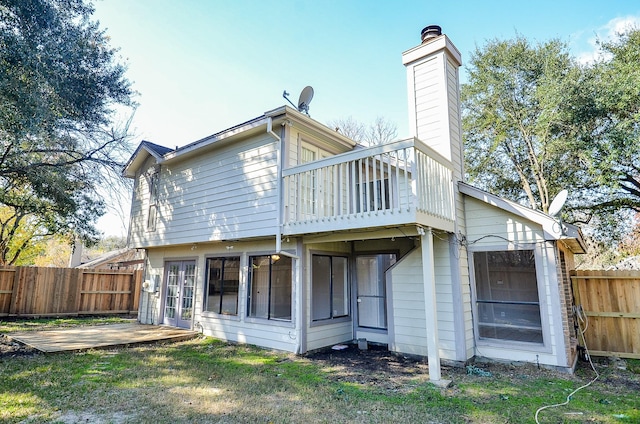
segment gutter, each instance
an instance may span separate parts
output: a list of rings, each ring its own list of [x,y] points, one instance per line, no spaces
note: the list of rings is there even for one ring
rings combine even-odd
[[[276,227],[275,254],[287,256],[297,260],[295,261],[296,267],[294,275],[301,276],[299,257],[288,252],[282,251],[282,232],[283,212],[282,208],[283,202],[283,186],[282,182],[283,176],[283,171],[282,146],[285,135],[287,121],[285,120],[282,124],[279,137],[273,130],[273,119],[268,115],[266,132],[276,140],[277,144],[276,154],[277,166],[277,204],[276,211],[277,215],[276,222]],[[302,337],[302,316],[301,305],[303,304],[302,295],[302,282],[296,278],[293,282],[296,287],[300,287],[296,291],[298,294],[294,304],[297,304],[296,311],[296,320],[293,338],[289,332],[289,337],[295,340],[295,346],[294,350],[295,354],[301,353],[302,347],[301,339]]]

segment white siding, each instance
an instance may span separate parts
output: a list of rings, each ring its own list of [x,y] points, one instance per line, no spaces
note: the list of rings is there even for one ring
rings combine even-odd
[[[469,263],[467,250],[463,246],[460,239],[463,234],[469,238],[465,217],[466,213],[464,196],[460,192],[456,183],[454,189],[456,213],[456,225],[455,232],[451,238],[452,243],[450,247],[453,252],[452,262],[451,266],[456,267],[458,271],[457,282],[458,286],[454,288],[454,298],[456,315],[457,323],[456,324],[459,338],[457,351],[458,350],[460,360],[473,357],[474,353],[474,335],[472,305],[472,294],[471,289]]]
[[[351,342],[353,339],[353,325],[352,321],[347,321],[334,324],[311,327],[308,329],[307,338],[307,350],[310,351],[321,348],[334,345],[340,343]]]
[[[156,311],[158,307],[157,298],[156,293],[147,292],[143,291],[141,294],[141,301],[138,316],[139,321],[143,324],[158,324],[157,316]]]
[[[389,345],[390,350],[403,353],[428,356],[427,341],[422,262],[420,248],[417,248],[404,257],[392,270],[392,304],[389,313],[393,315],[392,319],[393,327],[389,329],[390,340]],[[434,242],[434,249],[438,327],[438,334],[440,346],[440,354],[443,359],[457,361],[455,338],[454,314],[450,263],[448,241],[435,237]]]
[[[466,196],[465,199],[465,209],[467,232],[467,242],[474,248],[484,246],[494,246],[503,244],[508,240],[515,243],[532,243],[544,241],[543,229],[540,225],[519,217],[506,211],[487,204],[479,200]]]
[[[276,141],[267,133],[245,140],[238,141],[216,149],[203,152],[197,157],[161,166],[159,182],[157,226],[155,231],[146,231],[146,213],[144,205],[148,196],[144,184],[140,184],[132,210],[133,229],[132,234],[134,246],[147,246],[214,241],[275,234],[277,213]]]
[[[447,95],[444,82],[445,71],[444,70],[443,55],[436,55],[413,67],[413,75],[415,98],[415,108],[416,132],[417,138],[424,142],[446,158],[451,160],[450,143],[447,127]]]
[[[532,362],[561,367],[569,367],[566,351],[563,323],[563,312],[560,298],[564,295],[560,292],[557,271],[555,242],[544,240],[543,230],[540,225],[503,210],[467,196],[465,200],[466,209],[467,239],[470,257],[473,251],[502,250],[517,248],[534,248],[536,255],[536,271],[538,275],[539,292],[543,295],[539,297],[544,333],[544,346],[532,344],[499,343],[495,342],[477,341],[476,355],[497,359]]]
[[[459,82],[459,73],[457,64],[447,55],[445,67],[447,92],[448,120],[449,138],[451,147],[451,155],[450,159],[454,167],[454,180],[462,180],[464,173],[464,164],[462,142],[462,131],[461,124]]]
[[[149,173],[153,168],[154,160],[150,156],[140,168],[134,181],[134,186],[132,200],[130,223],[131,223],[130,234],[142,234],[146,232],[147,222],[149,207]]]

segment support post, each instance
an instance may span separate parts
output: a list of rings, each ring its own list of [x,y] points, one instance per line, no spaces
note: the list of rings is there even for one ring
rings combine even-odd
[[[428,353],[428,363],[430,380],[435,383],[441,381],[441,375],[439,349],[439,343],[437,321],[437,310],[435,280],[435,271],[432,228],[423,229],[419,227],[419,232],[421,236],[423,279],[426,322]]]

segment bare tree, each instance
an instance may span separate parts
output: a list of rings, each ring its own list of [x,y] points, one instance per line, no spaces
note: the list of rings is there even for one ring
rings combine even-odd
[[[337,119],[328,122],[328,126],[334,128],[343,135],[350,138],[355,141],[370,146],[379,145],[391,142],[397,137],[397,128],[396,124],[381,116],[377,117],[374,122],[368,125],[362,123],[349,116],[350,117]]]
[[[344,118],[339,118],[328,122],[327,126],[334,129],[341,134],[356,141],[361,142],[364,138],[366,131],[364,124],[356,120],[351,116]]]
[[[370,146],[386,144],[394,140],[397,136],[397,126],[398,125],[379,115],[367,129],[364,140],[366,144]]]

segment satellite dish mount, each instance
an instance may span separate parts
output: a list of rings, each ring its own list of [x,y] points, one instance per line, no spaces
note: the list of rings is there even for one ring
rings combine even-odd
[[[550,205],[548,210],[548,214],[555,218],[560,228],[560,234],[565,234],[566,230],[563,224],[561,216],[561,212],[566,202],[568,195],[568,191],[565,189],[563,189],[555,196]]]
[[[313,98],[314,92],[313,88],[310,86],[306,86],[302,91],[299,97],[297,106],[288,98],[289,94],[286,90],[283,93],[283,97],[293,106],[300,112],[307,114],[309,117],[309,104]]]

